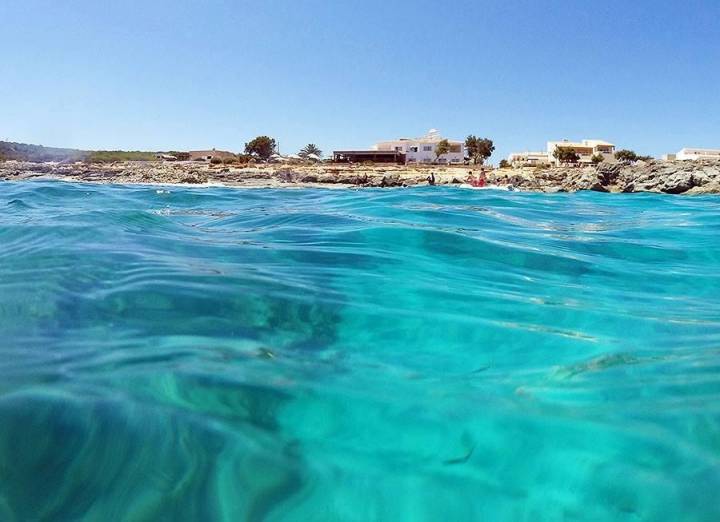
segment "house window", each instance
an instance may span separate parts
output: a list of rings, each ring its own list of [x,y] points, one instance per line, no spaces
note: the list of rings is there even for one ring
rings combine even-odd
[[[424,147],[423,145],[423,151],[426,152],[431,152],[432,150],[432,146],[425,145]]]

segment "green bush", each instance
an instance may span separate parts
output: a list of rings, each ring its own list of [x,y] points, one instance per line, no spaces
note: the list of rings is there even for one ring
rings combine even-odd
[[[274,139],[267,136],[258,136],[248,143],[245,144],[245,153],[257,156],[259,158],[265,161],[269,159],[276,149],[276,142]]]
[[[634,162],[638,160],[637,154],[633,150],[622,149],[615,152],[615,157],[618,161],[625,162]]]
[[[89,153],[85,159],[86,162],[93,163],[106,163],[113,162],[136,161],[155,161],[157,153],[153,152],[137,151],[124,151],[117,150],[113,151],[93,151]]]

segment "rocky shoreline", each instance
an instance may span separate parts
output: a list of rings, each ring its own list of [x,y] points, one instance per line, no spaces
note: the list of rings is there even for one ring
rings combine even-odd
[[[630,164],[602,164],[596,167],[536,167],[495,169],[466,166],[421,166],[316,164],[312,165],[257,165],[249,166],[227,165],[212,165],[194,162],[122,162],[107,164],[69,163],[40,163],[7,161],[0,163],[0,180],[15,181],[41,178],[83,182],[130,184],[218,184],[242,187],[388,187],[427,185],[429,176],[433,173],[436,185],[463,184],[469,173],[484,170],[489,184],[512,185],[520,190],[543,192],[573,192],[587,190],[606,192],[653,192],[675,194],[720,194],[720,162],[700,161],[653,161]]]

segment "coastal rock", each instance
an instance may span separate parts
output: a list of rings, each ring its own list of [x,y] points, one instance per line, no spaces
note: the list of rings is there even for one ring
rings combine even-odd
[[[604,186],[616,185],[620,174],[620,165],[616,164],[609,164],[605,165],[601,164],[597,169],[597,172],[600,183]]]
[[[558,185],[567,191],[591,190],[605,192],[659,192],[673,194],[686,193],[694,188],[708,185],[708,189],[694,192],[711,193],[716,191],[714,182],[720,180],[720,162],[685,162],[675,161],[671,162],[647,161],[634,164],[602,164],[596,167],[579,168],[575,167],[553,167],[537,168],[529,173],[524,169],[515,169],[511,170],[522,175],[512,184],[526,190],[555,191]]]
[[[208,183],[208,177],[206,173],[191,173],[181,179],[180,183],[197,184]]]
[[[695,186],[693,172],[679,172],[666,178],[662,184],[660,190],[666,193],[675,194],[680,194],[687,191]]]
[[[720,181],[716,180],[710,182],[703,185],[699,185],[694,187],[686,192],[684,194],[720,194]]]
[[[561,186],[548,186],[543,189],[544,192],[549,193],[561,193],[566,192],[568,191]]]
[[[336,176],[333,174],[324,174],[322,175],[318,175],[316,179],[317,179],[317,182],[322,183],[336,183]]]
[[[0,162],[0,179],[13,181],[41,177],[108,183],[169,183],[200,184],[212,181],[241,186],[275,186],[291,184],[333,184],[363,187],[393,187],[427,185],[431,173],[435,175],[436,185],[462,184],[470,171],[468,166],[369,166],[329,164],[303,164],[277,167],[263,164],[215,168],[195,162],[127,162],[105,163],[38,163],[15,161]],[[548,192],[571,192],[587,190],[602,192],[656,192],[674,194],[701,194],[720,193],[720,161],[649,161],[632,164],[604,164],[582,167],[537,167],[485,169],[489,184],[512,185],[520,190]]]
[[[291,183],[297,180],[294,172],[290,170],[285,169],[278,171],[274,176],[279,180],[286,183]]]

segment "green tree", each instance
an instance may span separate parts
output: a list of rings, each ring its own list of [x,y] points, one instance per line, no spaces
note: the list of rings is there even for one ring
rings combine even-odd
[[[600,154],[594,154],[591,158],[591,160],[592,164],[597,165],[603,162],[605,158]]]
[[[298,154],[302,158],[307,158],[311,155],[317,156],[318,158],[322,158],[322,152],[316,145],[311,143],[304,147]]]
[[[487,138],[479,138],[473,135],[469,135],[465,141],[465,146],[470,158],[473,160],[474,164],[483,164],[492,154],[495,148],[493,141]]]
[[[634,151],[630,150],[623,149],[615,152],[615,158],[619,161],[624,162],[628,162],[628,163],[637,161],[639,159],[637,155]]]
[[[263,160],[268,160],[275,151],[276,147],[276,143],[274,139],[267,136],[258,136],[248,143],[245,144],[245,153],[251,155],[256,156]]]
[[[437,162],[441,156],[450,152],[450,145],[448,139],[444,139],[437,143],[435,150],[436,158]]]
[[[566,148],[556,147],[553,153],[553,157],[561,163],[577,163],[580,158],[579,154],[572,148]]]
[[[499,168],[508,168],[511,166],[509,162],[505,159],[502,159],[499,163]]]

